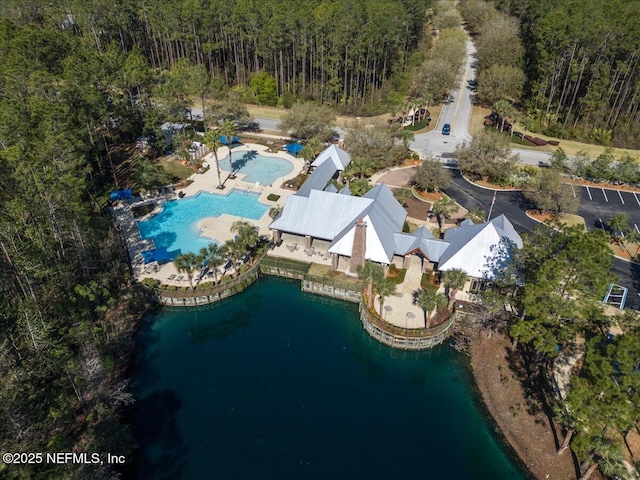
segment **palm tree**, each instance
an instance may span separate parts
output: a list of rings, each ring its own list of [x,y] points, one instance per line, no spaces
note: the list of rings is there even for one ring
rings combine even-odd
[[[412,131],[401,128],[395,133],[394,137],[402,141],[403,145],[406,150],[408,150],[410,142],[414,140],[415,136],[415,135]]]
[[[479,207],[475,207],[468,211],[468,212],[466,216],[464,217],[480,222],[484,222],[486,218],[486,212]]]
[[[416,117],[423,103],[421,99],[417,98],[413,99],[410,103],[412,111],[413,109],[412,122],[412,126],[414,126],[415,125]]]
[[[430,328],[431,313],[435,310],[442,308],[446,303],[446,299],[443,294],[437,292],[437,290],[433,288],[428,288],[419,292],[417,299],[417,305],[423,309],[425,321],[425,328]]]
[[[190,284],[190,286],[193,290],[193,277],[194,271],[197,267],[200,262],[200,258],[193,253],[189,252],[190,253],[179,254],[174,260],[174,265],[179,273],[184,273],[186,274]]]
[[[245,252],[245,248],[239,241],[235,240],[229,240],[224,243],[221,249],[223,253],[231,259],[233,264],[234,270],[233,277],[235,278],[238,273],[238,269],[237,264],[240,257]]]
[[[443,196],[441,199],[436,201],[433,205],[433,211],[436,215],[440,231],[442,231],[443,219],[448,219],[453,213],[457,211],[459,207],[453,199],[447,196]]]
[[[231,121],[225,120],[219,129],[218,134],[226,137],[226,143],[229,149],[229,157],[231,172],[233,173],[232,153],[232,149],[233,137],[236,135],[237,131],[236,125]]]
[[[421,98],[422,98],[422,106],[424,107],[425,111],[425,117],[423,118],[426,118],[428,114],[428,110],[431,103],[433,103],[434,99],[432,94],[430,93],[424,93]]]
[[[504,99],[497,101],[493,106],[493,110],[502,118],[500,130],[502,132],[504,128],[504,124],[507,116],[512,116],[515,112],[514,108],[510,102]]]
[[[616,475],[625,475],[626,470],[623,464],[624,457],[618,445],[616,445],[609,439],[601,436],[593,441],[592,456],[592,463],[585,473],[581,476],[579,480],[588,480],[599,466],[602,473],[605,477],[610,478]]]
[[[368,160],[366,160],[360,157],[354,157],[343,173],[343,176],[349,180],[353,180],[355,178],[362,179],[363,177],[368,175],[371,170],[371,166]]]
[[[205,134],[204,141],[205,145],[213,152],[216,164],[217,174],[219,183],[218,188],[221,189],[223,188],[221,180],[221,175],[218,156],[217,151],[222,145],[221,141],[220,141],[218,132],[213,131],[209,131]]]
[[[373,284],[379,277],[383,277],[384,273],[382,267],[369,260],[366,260],[364,265],[357,268],[358,277],[366,283],[367,306],[371,309],[373,302]]]
[[[216,285],[218,282],[218,274],[217,267],[222,264],[222,253],[221,248],[218,244],[214,243],[210,243],[207,247],[200,248],[200,255],[204,262],[213,270],[214,274],[214,278]]]
[[[380,316],[382,319],[382,312],[385,298],[395,293],[397,285],[390,279],[383,275],[377,276],[376,277],[373,282],[373,287],[375,291],[377,296],[379,296],[380,306]]]
[[[322,142],[316,137],[311,137],[307,142],[304,147],[300,152],[300,156],[306,160],[310,163],[314,160],[319,153],[325,148]]]
[[[237,240],[244,249],[251,251],[257,244],[260,238],[258,233],[256,229],[252,224],[247,221],[243,220],[237,220],[239,221],[234,221],[231,227],[231,232],[237,234]]]
[[[455,301],[456,295],[458,290],[464,287],[467,280],[467,274],[463,269],[455,268],[444,272],[442,276],[443,280],[444,286],[449,289],[449,303],[448,307],[450,311],[451,310]]]

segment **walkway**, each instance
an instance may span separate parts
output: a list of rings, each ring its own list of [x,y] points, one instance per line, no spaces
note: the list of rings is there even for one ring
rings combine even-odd
[[[386,321],[396,326],[410,328],[424,328],[424,311],[415,304],[414,297],[420,289],[420,283],[422,275],[421,269],[422,265],[421,259],[415,255],[410,256],[410,264],[403,282],[397,286],[397,294],[386,298],[384,304],[382,318]],[[376,312],[380,310],[379,298],[376,297],[374,305]]]

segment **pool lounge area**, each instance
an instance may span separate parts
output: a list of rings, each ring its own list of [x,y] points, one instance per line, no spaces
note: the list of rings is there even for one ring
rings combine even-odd
[[[271,235],[268,226],[272,219],[266,213],[272,207],[282,206],[287,196],[295,192],[279,188],[282,183],[295,177],[304,167],[305,162],[284,152],[270,153],[265,145],[247,144],[233,148],[233,157],[248,151],[256,151],[262,155],[285,158],[293,167],[290,173],[283,176],[273,186],[246,182],[244,174],[238,173],[235,178],[227,178],[228,173],[222,170],[221,175],[225,187],[222,191],[217,188],[218,180],[213,153],[204,158],[213,167],[202,173],[193,174],[189,179],[191,184],[151,199],[145,196],[144,202],[154,201],[156,208],[147,218],[135,219],[130,209],[141,201],[123,202],[112,209],[112,213],[122,228],[131,261],[134,277],[140,280],[150,277],[169,285],[186,285],[186,280],[178,281],[179,275],[172,261],[183,249],[196,252],[213,241],[220,244],[234,237],[230,230],[233,223],[240,219],[246,219],[255,225],[261,235]],[[173,210],[179,203],[189,207],[195,197],[208,199],[220,204],[200,210],[199,214],[184,212],[175,217]],[[154,238],[153,229],[143,226],[141,231],[138,225],[153,219],[158,216],[150,225],[156,224],[157,230]],[[191,216],[188,220],[184,217],[181,226],[172,230],[169,226],[183,216]],[[229,149],[224,146],[217,151],[220,158],[228,157]],[[277,195],[277,200],[269,200],[269,194]],[[241,196],[247,202],[242,209]],[[156,252],[160,252],[160,262],[156,258]],[[164,216],[158,217],[165,209],[168,205]]]
[[[233,149],[231,160],[229,155],[223,159],[220,159],[220,169],[231,174],[240,174],[244,175],[242,180],[249,183],[264,185],[271,185],[277,182],[277,180],[287,175],[293,171],[294,165],[288,160],[279,156],[270,156],[262,155],[255,150],[242,150],[238,147]]]
[[[212,217],[216,218],[223,214],[230,215],[241,219],[258,220],[268,211],[269,207],[259,202],[260,194],[243,190],[233,189],[225,194],[216,194],[205,192],[200,192],[193,196],[165,202],[161,211],[148,219],[137,223],[141,238],[152,240],[156,250],[167,252],[171,260],[181,253],[198,253],[200,249],[207,246],[213,241],[220,243],[215,237],[206,238],[200,225],[201,220]]]

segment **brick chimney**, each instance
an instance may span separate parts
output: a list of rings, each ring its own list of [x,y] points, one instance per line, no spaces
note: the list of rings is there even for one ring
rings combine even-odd
[[[353,243],[349,268],[350,273],[356,274],[358,266],[364,266],[365,261],[366,241],[366,224],[362,218],[359,218],[355,226],[354,238]]]

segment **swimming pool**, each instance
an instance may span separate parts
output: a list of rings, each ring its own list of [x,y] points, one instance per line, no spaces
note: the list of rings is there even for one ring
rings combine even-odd
[[[277,157],[263,156],[255,151],[246,151],[242,152],[233,152],[232,157],[233,161],[231,165],[229,157],[220,160],[220,168],[225,171],[246,174],[244,181],[252,183],[258,182],[262,185],[271,185],[279,178],[285,176],[293,171],[294,165],[289,161],[283,158]],[[215,169],[215,164],[211,166]]]
[[[217,217],[224,213],[239,217],[256,220],[260,219],[270,207],[258,202],[259,194],[233,189],[226,195],[222,195],[200,192],[192,197],[166,202],[161,212],[147,220],[138,223],[138,227],[141,237],[147,239],[153,239],[156,249],[165,249],[173,259],[179,254],[189,252],[198,253],[201,248],[205,247],[216,240],[201,237],[198,225],[199,221],[207,217]]]

